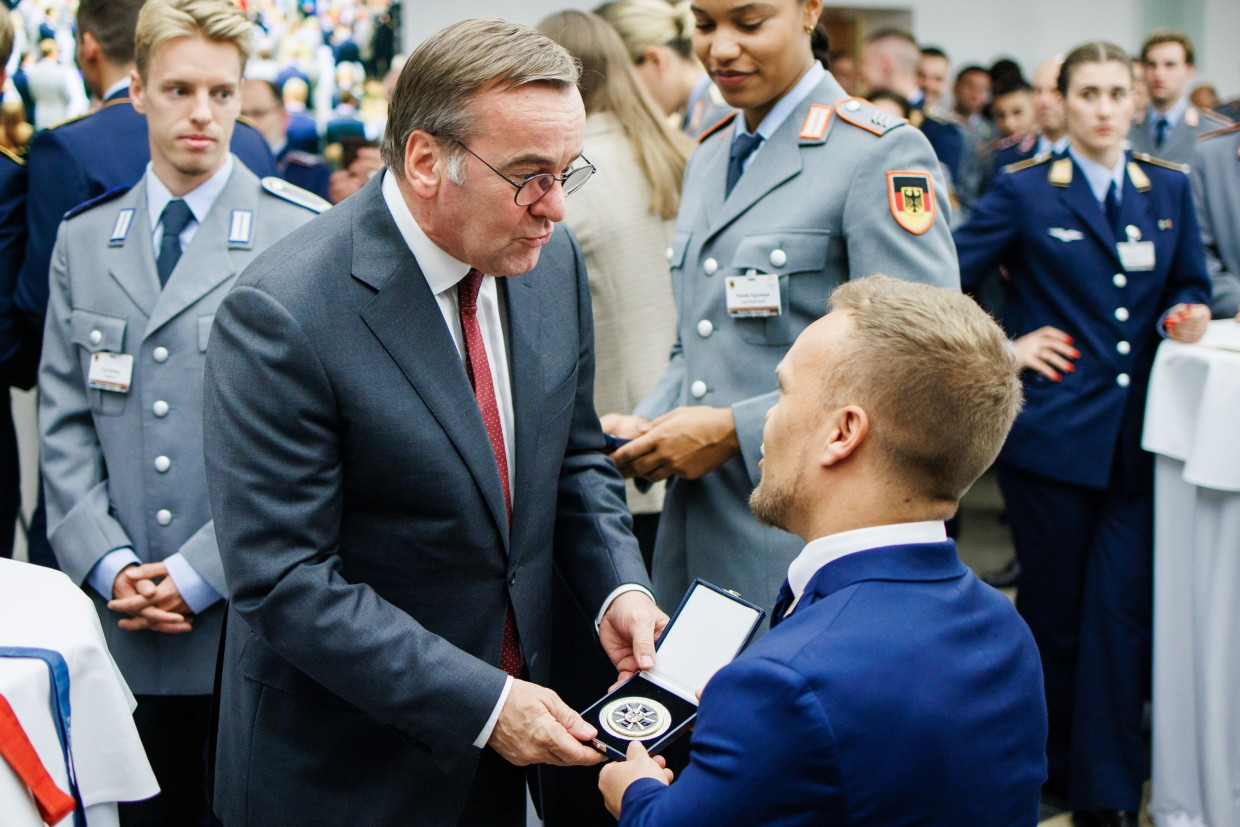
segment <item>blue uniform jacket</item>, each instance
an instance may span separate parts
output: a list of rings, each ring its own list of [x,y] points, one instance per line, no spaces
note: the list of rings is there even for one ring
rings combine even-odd
[[[22,318],[11,312],[11,296],[23,255],[26,238],[24,216],[26,189],[26,169],[20,160],[6,152],[0,152],[0,348],[0,389],[4,394],[0,410],[0,518],[17,508],[20,497],[20,486],[17,446],[7,390],[9,386],[30,387],[30,380],[38,361],[38,353],[31,345]],[[6,556],[12,539],[7,543],[0,540],[0,556]]]
[[[977,206],[970,221],[955,232],[963,288],[968,290],[996,265],[1004,264],[1011,282],[1004,323],[1016,338],[1050,324],[1070,335],[1080,355],[1073,371],[1054,382],[1033,371],[1024,371],[1025,403],[999,458],[1023,470],[1073,484],[1100,489],[1109,486],[1113,467],[1119,468],[1130,490],[1151,486],[1152,462],[1140,448],[1146,390],[1159,335],[1160,318],[1176,303],[1210,303],[1210,287],[1187,175],[1139,157],[1130,160],[1122,198],[1121,223],[1156,245],[1153,270],[1124,269],[1113,232],[1083,173],[1067,155],[1054,159],[1049,156],[1004,172]]]
[[[27,206],[28,244],[14,299],[17,309],[26,316],[37,331],[42,332],[48,297],[50,260],[59,224],[67,211],[113,188],[133,186],[142,176],[150,159],[146,118],[135,111],[128,97],[121,93],[108,99],[100,110],[39,133],[32,142],[28,158],[29,178],[36,191]],[[276,174],[274,159],[265,141],[256,130],[240,121],[233,132],[231,150],[260,178]]]
[[[704,690],[692,739],[691,763],[669,788],[650,778],[632,783],[623,797],[621,827],[806,825],[923,825],[1002,827],[1036,824],[1040,788],[1046,776],[1044,749],[1047,727],[1040,661],[1031,633],[1004,595],[984,585],[958,560],[953,541],[893,546],[848,555],[823,566],[810,581],[794,612],[712,679]]]

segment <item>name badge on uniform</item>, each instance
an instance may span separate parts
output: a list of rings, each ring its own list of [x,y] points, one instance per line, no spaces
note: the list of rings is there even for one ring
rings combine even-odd
[[[769,317],[781,315],[782,309],[778,275],[752,272],[741,276],[730,276],[725,279],[726,299],[729,314],[735,318]]]
[[[1123,268],[1129,271],[1149,271],[1154,269],[1156,260],[1154,243],[1149,241],[1140,241],[1141,235],[1139,228],[1133,225],[1128,225],[1125,230],[1129,241],[1117,243],[1117,249]]]
[[[107,352],[92,353],[88,378],[88,387],[97,389],[122,393],[127,393],[130,389],[134,359],[132,355]]]

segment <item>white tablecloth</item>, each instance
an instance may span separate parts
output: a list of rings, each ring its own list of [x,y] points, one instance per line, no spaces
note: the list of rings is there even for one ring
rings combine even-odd
[[[135,701],[106,647],[97,615],[89,598],[62,573],[0,558],[0,645],[33,647],[56,650],[64,656],[70,673],[71,736],[76,773],[89,827],[110,827],[117,823],[115,802],[146,799],[159,791],[131,717]],[[0,658],[0,687],[53,779],[67,793],[67,773],[51,712],[49,671],[42,660]],[[0,823],[7,827],[42,827],[31,795],[6,762],[0,759]],[[72,827],[72,815],[58,824]]]
[[[1240,352],[1227,349],[1240,340],[1240,326],[1231,320],[1212,323],[1208,340],[1221,346],[1185,345],[1166,340],[1159,348],[1151,381],[1143,446],[1156,454],[1152,790],[1149,811],[1158,827],[1235,827],[1240,824]]]

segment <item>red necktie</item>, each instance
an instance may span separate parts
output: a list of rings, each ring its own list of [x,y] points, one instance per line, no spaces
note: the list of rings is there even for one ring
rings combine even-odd
[[[75,803],[73,798],[58,788],[44,766],[6,698],[0,694],[0,752],[21,780],[32,791],[41,819],[47,824],[56,824],[75,811]]]
[[[466,367],[492,447],[501,481],[508,519],[511,524],[512,505],[506,449],[490,366],[477,317],[477,298],[483,274],[472,268],[458,286],[458,301],[461,327],[466,347]],[[506,615],[500,667],[514,678],[520,677],[522,660],[513,615],[510,607]]]

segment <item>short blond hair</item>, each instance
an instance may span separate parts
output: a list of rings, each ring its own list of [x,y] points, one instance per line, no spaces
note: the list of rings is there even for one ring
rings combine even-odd
[[[412,133],[419,129],[436,137],[441,143],[466,142],[482,129],[474,116],[473,98],[494,88],[510,89],[536,83],[567,90],[577,84],[580,72],[578,63],[564,48],[533,28],[498,18],[476,18],[450,25],[425,40],[407,60],[392,93],[385,136],[381,148],[384,162],[397,176],[403,175],[405,148]]]
[[[1016,359],[1002,330],[973,300],[955,291],[879,275],[850,281],[837,288],[830,297],[831,310],[846,312],[851,318],[853,331],[845,354],[838,354],[824,380],[825,402],[830,406],[860,404],[870,416],[870,437],[892,478],[926,499],[957,501],[997,457],[1023,401]]]
[[[11,57],[15,34],[12,18],[12,12],[5,6],[0,8],[0,69],[6,65]]]
[[[135,64],[139,75],[145,82],[150,59],[158,47],[169,40],[188,37],[201,37],[216,43],[231,43],[239,50],[243,69],[253,50],[252,26],[242,11],[229,0],[147,0],[139,13],[135,33]]]
[[[652,46],[667,46],[686,59],[694,57],[692,38],[695,22],[687,1],[673,4],[664,0],[614,0],[597,7],[595,12],[617,31],[621,38],[631,61],[639,65],[644,59],[645,50]]]

